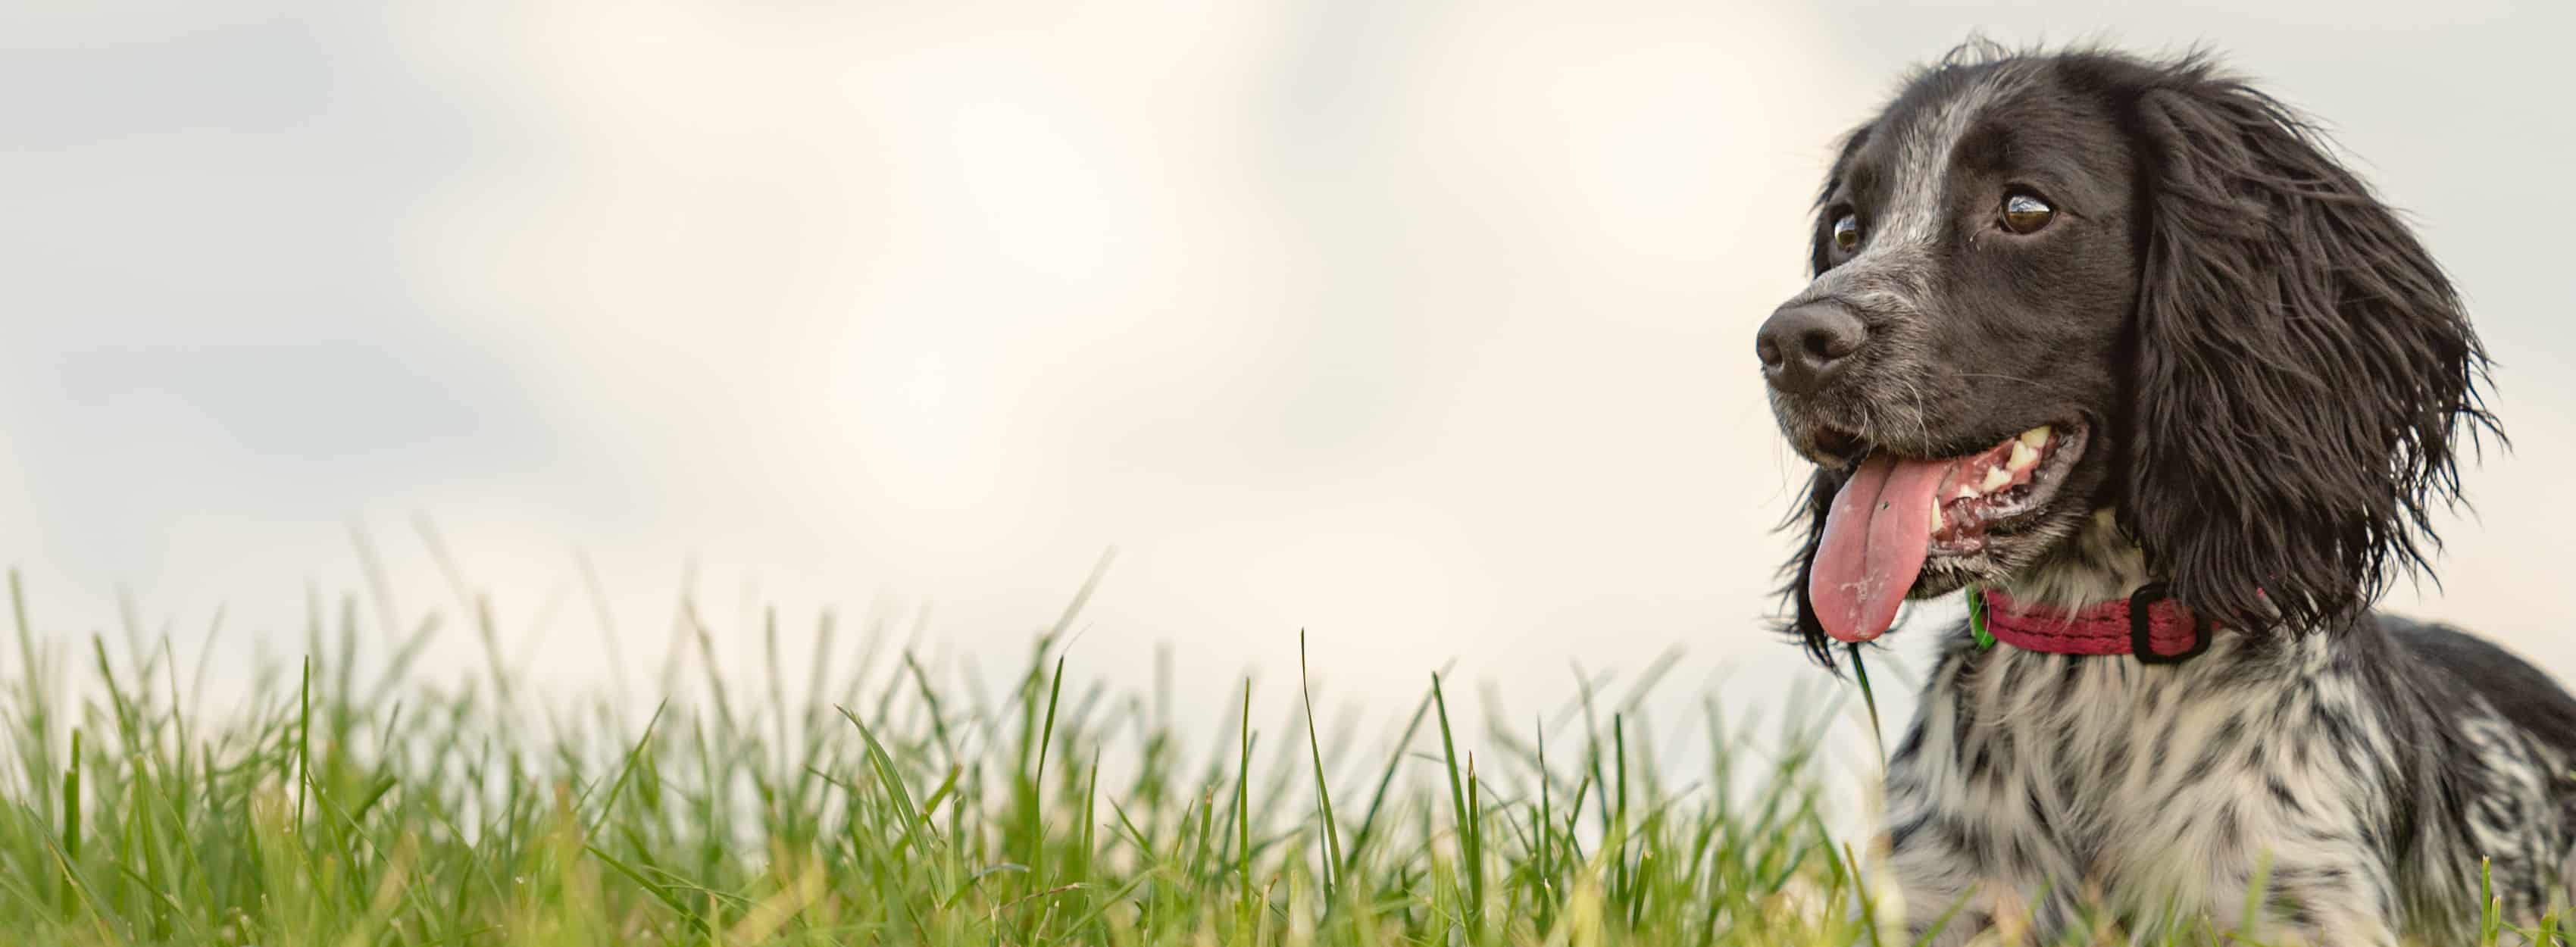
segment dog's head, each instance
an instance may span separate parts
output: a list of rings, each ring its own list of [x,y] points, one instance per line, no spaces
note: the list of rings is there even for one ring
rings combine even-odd
[[[1817,465],[1799,518],[1807,537],[1790,568],[1795,631],[1829,664],[1831,640],[1864,641],[1884,631],[1902,599],[1933,597],[1975,582],[2125,594],[2120,576],[2160,578],[2184,605],[2239,631],[2332,627],[2365,609],[2395,572],[2426,564],[2432,509],[2456,498],[2453,433],[2493,428],[2478,395],[2486,363],[2449,281],[2408,231],[2288,108],[2193,57],[2157,64],[2099,51],[2012,56],[1977,46],[1915,76],[1886,109],[1845,140],[1820,197],[1812,238],[1813,282],[1762,324],[1756,345],[1777,418],[1794,448]]]

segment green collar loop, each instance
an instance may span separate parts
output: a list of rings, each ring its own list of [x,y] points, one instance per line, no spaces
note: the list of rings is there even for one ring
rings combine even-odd
[[[1971,584],[1966,587],[1966,595],[1970,630],[1981,650],[1991,650],[1996,641],[1987,626],[1986,606],[1980,585]]]

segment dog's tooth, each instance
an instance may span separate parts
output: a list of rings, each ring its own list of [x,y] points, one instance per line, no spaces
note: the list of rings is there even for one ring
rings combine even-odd
[[[2029,468],[2038,461],[2038,453],[2027,440],[2015,442],[2005,465],[2011,470],[2017,471]]]
[[[2051,435],[2051,426],[2043,425],[2024,431],[2018,438],[2019,443],[2035,449],[2045,444]]]
[[[1941,508],[1941,503],[1937,502],[1930,504],[1930,530],[1935,533],[1940,531],[1945,523]]]
[[[1962,499],[1975,499],[1979,494],[1978,490],[1973,487],[1963,485],[1958,488],[1955,498]]]
[[[2012,477],[2006,469],[2001,467],[1991,468],[1978,489],[1980,493],[1990,493],[2002,488],[2011,481]]]

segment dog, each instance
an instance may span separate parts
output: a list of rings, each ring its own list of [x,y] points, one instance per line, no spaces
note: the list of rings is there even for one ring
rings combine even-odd
[[[1786,571],[1787,629],[1825,666],[1889,629],[1902,602],[1966,593],[1971,620],[1942,631],[1918,712],[1887,762],[1885,852],[1912,936],[1952,946],[2002,922],[2054,936],[2120,929],[2143,941],[2206,922],[2339,946],[2475,942],[2485,867],[2509,921],[2565,904],[2576,831],[2576,701],[2539,670],[2474,636],[2371,611],[2392,578],[2430,573],[2437,515],[2460,504],[2458,459],[2503,434],[2484,402],[2488,362],[2452,285],[2405,223],[2334,156],[2308,120],[2199,53],[2154,60],[2101,49],[2014,51],[1975,42],[1912,74],[1886,108],[1843,139],[1819,198],[1810,244],[1813,281],[1762,322],[1755,345],[1780,429],[1815,469],[1788,528],[1804,537]]]

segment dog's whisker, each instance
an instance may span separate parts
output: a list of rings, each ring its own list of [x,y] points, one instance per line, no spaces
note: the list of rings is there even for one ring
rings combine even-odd
[[[1955,374],[1955,377],[1964,378],[1990,378],[2018,382],[2035,386],[2041,386],[2039,382],[2017,376],[1999,373],[1975,372],[1961,372]]]

